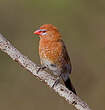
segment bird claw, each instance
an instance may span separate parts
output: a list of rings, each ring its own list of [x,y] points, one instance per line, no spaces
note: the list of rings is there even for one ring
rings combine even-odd
[[[40,66],[36,72],[37,75],[40,70],[43,70],[47,67],[43,66],[41,68]]]
[[[58,84],[60,81],[60,77],[58,77],[54,83],[52,87],[53,89],[54,87],[54,86]]]

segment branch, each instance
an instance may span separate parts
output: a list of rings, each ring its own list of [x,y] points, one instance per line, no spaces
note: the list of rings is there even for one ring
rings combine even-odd
[[[91,110],[85,102],[83,101],[77,96],[72,92],[66,88],[66,87],[61,84],[60,83],[53,87],[55,88],[52,88],[52,86],[54,83],[56,79],[45,71],[39,71],[37,75],[36,72],[37,71],[39,67],[34,63],[27,57],[21,54],[7,39],[3,37],[4,36],[0,34],[0,47],[1,51],[2,51],[8,54],[9,56],[10,57],[15,61],[17,62],[23,67],[30,72],[35,76],[41,80],[39,81],[43,81],[44,82],[57,93],[67,101],[74,106],[76,106],[74,107],[78,110]]]

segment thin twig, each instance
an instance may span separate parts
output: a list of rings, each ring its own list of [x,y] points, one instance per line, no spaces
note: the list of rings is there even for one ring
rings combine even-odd
[[[55,88],[52,88],[52,86],[54,83],[56,79],[45,71],[39,71],[37,75],[36,73],[39,67],[34,63],[27,57],[21,54],[7,39],[3,37],[4,36],[0,34],[0,47],[1,51],[2,51],[8,54],[13,60],[17,62],[23,67],[30,72],[35,76],[40,79],[40,81],[46,82],[44,83],[46,84],[62,97],[71,104],[78,110],[91,110],[85,102],[83,101],[77,96],[72,92],[66,88],[66,87],[61,84],[60,83],[53,87]]]

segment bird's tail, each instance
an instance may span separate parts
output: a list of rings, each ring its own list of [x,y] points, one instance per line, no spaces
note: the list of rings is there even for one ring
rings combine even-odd
[[[69,77],[66,81],[64,81],[65,86],[75,94],[76,94],[75,88],[73,86]]]

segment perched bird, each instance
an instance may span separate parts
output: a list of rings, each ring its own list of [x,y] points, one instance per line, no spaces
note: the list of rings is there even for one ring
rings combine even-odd
[[[40,29],[37,30],[33,33],[38,35],[40,36],[39,49],[39,53],[42,67],[38,70],[42,69],[47,68],[52,71],[54,75],[58,76],[58,78],[55,82],[53,86],[59,82],[60,78],[62,78],[66,87],[74,93],[76,94],[75,88],[73,86],[69,77],[69,76],[71,72],[72,68],[69,55],[68,55],[65,45],[57,28],[51,24],[45,24],[41,26]]]

